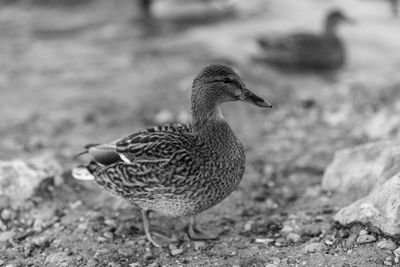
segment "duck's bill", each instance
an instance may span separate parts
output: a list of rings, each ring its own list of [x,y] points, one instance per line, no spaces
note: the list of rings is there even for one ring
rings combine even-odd
[[[247,89],[243,89],[243,93],[242,94],[239,98],[241,101],[248,102],[260,107],[267,108],[272,108],[272,104],[260,97],[255,94],[249,90]]]

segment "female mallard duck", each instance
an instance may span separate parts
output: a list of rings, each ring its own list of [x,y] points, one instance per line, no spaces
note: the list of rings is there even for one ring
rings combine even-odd
[[[163,246],[177,240],[150,229],[149,213],[153,211],[169,216],[191,216],[188,232],[191,239],[212,239],[216,237],[205,233],[196,227],[194,215],[210,208],[220,202],[238,187],[243,175],[245,167],[245,154],[241,144],[223,117],[219,105],[225,102],[242,101],[254,104],[264,108],[272,108],[271,104],[248,90],[236,72],[227,66],[214,64],[205,67],[197,74],[193,82],[191,99],[193,122],[187,125],[179,124],[171,124],[147,129],[120,139],[109,144],[89,146],[86,152],[92,156],[93,160],[84,168],[75,168],[72,175],[78,179],[94,179],[101,187],[118,195],[141,208],[145,233],[148,240],[157,247]]]
[[[345,48],[343,43],[337,34],[337,28],[340,23],[345,22],[353,22],[339,10],[333,10],[328,13],[326,18],[322,34],[302,33],[294,34],[276,39],[260,38],[256,41],[266,54],[264,60],[270,63],[281,66],[320,69],[333,69],[341,67],[345,62]]]

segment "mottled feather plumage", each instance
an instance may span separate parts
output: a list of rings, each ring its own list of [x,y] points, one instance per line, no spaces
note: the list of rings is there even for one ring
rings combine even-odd
[[[155,240],[149,228],[148,212],[152,211],[171,216],[195,215],[219,203],[238,187],[243,175],[245,167],[245,155],[243,147],[227,123],[222,116],[219,105],[224,102],[242,101],[252,103],[257,106],[266,108],[273,106],[247,89],[239,77],[229,66],[214,64],[205,67],[194,79],[192,90],[192,106],[193,124],[171,124],[149,128],[119,139],[108,144],[88,146],[86,152],[92,157],[92,161],[86,166],[87,174],[81,168],[75,171],[76,177],[87,180],[89,172],[101,187],[124,198],[131,203],[139,206],[142,210],[144,230],[148,239],[156,246],[163,246],[163,242]],[[195,227],[195,218],[191,218],[188,232],[191,238],[211,238]]]

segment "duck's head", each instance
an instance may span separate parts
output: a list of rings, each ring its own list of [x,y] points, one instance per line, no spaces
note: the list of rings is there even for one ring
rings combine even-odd
[[[334,32],[336,29],[337,25],[344,23],[353,24],[355,21],[340,10],[338,9],[333,9],[329,11],[326,17],[325,28],[326,26],[326,31],[329,33]]]
[[[221,64],[213,64],[205,67],[197,74],[193,81],[192,98],[192,108],[196,108],[196,106],[213,108],[214,107],[225,102],[241,101],[253,104],[259,107],[266,108],[272,108],[272,104],[271,104],[248,89],[247,88],[239,76],[231,67]]]

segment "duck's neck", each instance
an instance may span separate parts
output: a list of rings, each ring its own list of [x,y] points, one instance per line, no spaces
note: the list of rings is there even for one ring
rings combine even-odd
[[[325,23],[324,28],[324,35],[331,37],[336,37],[337,35],[337,28],[339,23],[337,22],[339,21],[335,21],[329,18],[328,18]]]
[[[193,105],[192,108],[193,124],[193,128],[196,133],[204,133],[204,129],[205,130],[210,127],[209,126],[219,122],[225,122],[219,104],[213,103],[215,104],[209,103],[202,103],[202,105]]]

